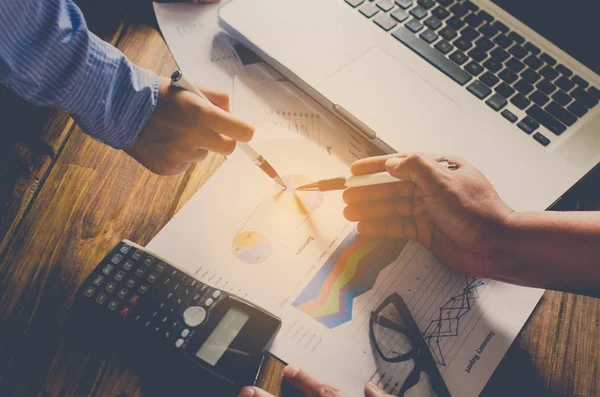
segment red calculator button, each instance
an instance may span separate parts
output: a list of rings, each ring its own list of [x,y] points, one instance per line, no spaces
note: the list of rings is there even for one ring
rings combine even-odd
[[[131,310],[131,307],[129,306],[125,306],[120,312],[121,317],[126,318],[129,314]]]
[[[129,305],[130,303],[133,307],[134,306],[139,302],[140,297],[138,295],[134,294],[129,301]]]

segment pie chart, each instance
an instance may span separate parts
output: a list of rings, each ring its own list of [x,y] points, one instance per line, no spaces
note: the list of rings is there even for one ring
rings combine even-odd
[[[270,256],[272,252],[272,248],[270,243],[264,235],[255,231],[243,231],[234,237],[232,244],[232,248],[234,253],[238,259],[246,263],[253,264],[258,264],[262,262]]]

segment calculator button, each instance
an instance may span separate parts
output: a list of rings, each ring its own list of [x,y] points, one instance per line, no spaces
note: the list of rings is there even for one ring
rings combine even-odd
[[[131,311],[131,307],[129,306],[125,306],[120,312],[120,314],[122,318],[126,318],[129,314]]]
[[[221,291],[217,290],[215,290],[212,295],[213,300],[214,299],[218,299],[221,294]]]
[[[143,251],[139,250],[137,250],[132,254],[132,258],[135,260],[136,260],[140,259],[143,254]]]
[[[150,274],[147,279],[147,280],[149,283],[153,283],[155,282],[157,278],[155,274]]]
[[[114,300],[112,300],[108,305],[109,310],[113,311],[118,307],[119,303],[118,301]]]
[[[94,278],[93,283],[94,285],[99,286],[101,285],[104,280],[104,277],[100,275],[98,275]]]
[[[115,264],[119,264],[120,262],[123,258],[123,256],[119,254],[116,254],[111,260],[111,262]]]
[[[87,288],[86,288],[84,292],[84,295],[89,298],[94,294],[95,290],[95,288],[91,286]]]
[[[180,348],[183,345],[184,341],[183,339],[178,339],[175,343],[176,348]]]
[[[166,268],[166,264],[163,262],[159,262],[156,267],[157,272],[162,272]]]
[[[131,247],[128,245],[124,244],[121,248],[120,251],[121,253],[126,254],[130,251]]]
[[[138,277],[140,277],[144,275],[144,269],[142,268],[138,268],[137,270],[136,268],[135,275]]]
[[[207,313],[205,309],[199,306],[194,306],[186,309],[183,314],[185,324],[191,327],[195,327],[199,325],[206,319]]]
[[[144,265],[148,267],[152,265],[154,262],[155,258],[151,256],[148,256],[144,261]]]
[[[206,298],[205,304],[207,307],[211,306],[214,301],[212,298],[208,298],[207,300]]]
[[[110,264],[106,264],[102,270],[102,273],[106,274],[104,275],[109,275],[114,269],[116,267]]]
[[[196,301],[201,297],[201,293],[196,293],[198,294],[195,294],[192,300],[192,301]]]
[[[191,279],[190,286],[191,287],[195,287],[198,283],[198,281],[194,279]]]
[[[127,295],[129,291],[125,288],[122,288],[118,291],[117,296],[120,299],[124,299]]]
[[[189,334],[190,333],[189,329],[185,328],[187,329],[185,329],[181,332],[181,336],[182,338],[186,338]]]
[[[106,300],[108,296],[106,294],[102,293],[101,293],[97,296],[96,301],[99,304],[103,304]]]
[[[118,285],[114,282],[109,282],[106,286],[105,288],[106,292],[110,292],[114,291],[117,286]]]
[[[138,292],[141,292],[139,293],[144,294],[148,291],[149,287],[148,285],[144,284],[143,284],[138,288]]]
[[[124,263],[123,267],[126,271],[130,271],[133,268],[134,262],[130,260],[129,260]]]
[[[129,302],[130,305],[134,306],[138,303],[140,298],[139,295],[134,294],[130,299]]]
[[[114,278],[117,282],[121,282],[125,276],[126,274],[126,273],[120,270],[115,274]]]
[[[131,289],[135,287],[136,283],[134,279],[130,278],[126,283],[126,286]]]

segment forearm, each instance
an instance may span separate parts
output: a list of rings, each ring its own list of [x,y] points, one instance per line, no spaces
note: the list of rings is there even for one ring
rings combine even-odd
[[[157,99],[158,81],[155,75],[132,64],[118,50],[104,42],[88,30],[83,16],[72,0],[1,0],[0,5],[0,81],[29,101],[39,105],[58,107],[70,112],[85,132],[117,148],[126,148],[132,145],[154,109]]]
[[[503,281],[529,286],[570,291],[597,295],[600,290],[600,212],[548,212],[524,213],[516,212],[509,216],[503,231],[493,244],[486,266],[489,277]]]

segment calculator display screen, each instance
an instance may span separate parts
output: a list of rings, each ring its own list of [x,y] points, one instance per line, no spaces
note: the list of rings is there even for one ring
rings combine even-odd
[[[243,326],[248,320],[250,316],[238,308],[232,307],[227,312],[197,352],[196,356],[209,364],[214,366],[227,350],[231,343],[239,333]],[[239,354],[244,354],[244,352],[232,352]]]

